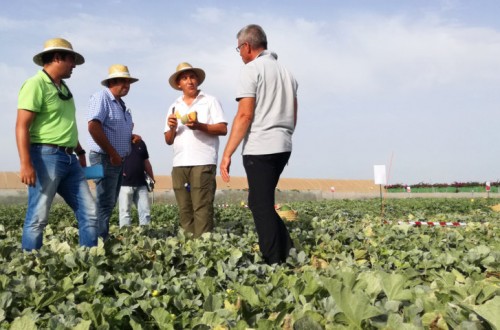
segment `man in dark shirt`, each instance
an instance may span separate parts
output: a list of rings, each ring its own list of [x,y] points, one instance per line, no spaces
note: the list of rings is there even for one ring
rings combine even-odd
[[[119,223],[120,227],[131,225],[131,208],[134,203],[138,209],[139,221],[139,225],[148,225],[150,222],[150,207],[147,184],[145,178],[145,172],[154,182],[154,177],[152,167],[149,158],[147,147],[143,140],[134,143],[132,143],[131,152],[125,159],[123,163],[123,174],[119,198]]]

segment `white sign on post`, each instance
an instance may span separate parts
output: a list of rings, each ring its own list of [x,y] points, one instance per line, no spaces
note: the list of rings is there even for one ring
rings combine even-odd
[[[386,185],[387,180],[386,179],[386,169],[385,165],[374,165],[374,180],[375,184],[384,185]]]

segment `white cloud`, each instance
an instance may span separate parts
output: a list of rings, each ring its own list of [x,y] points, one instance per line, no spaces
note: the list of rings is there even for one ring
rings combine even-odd
[[[24,22],[20,20],[6,17],[1,17],[0,15],[0,30],[2,31],[6,31],[15,30],[25,26]]]
[[[399,17],[391,18],[374,16],[354,18],[326,27],[321,31],[323,40],[327,35],[332,41],[323,45],[320,52],[314,52],[319,58],[306,67],[310,70],[324,72],[338,78],[333,80],[333,88],[353,93],[362,93],[381,92],[385,90],[398,91],[408,89],[416,90],[431,89],[444,85],[453,85],[468,81],[476,75],[487,78],[492,71],[486,68],[492,64],[500,65],[500,32],[485,28],[470,28],[440,24],[427,25],[421,22],[409,22]],[[303,57],[310,47],[300,48],[295,56]],[[314,42],[319,39],[312,34],[308,40]]]
[[[192,15],[194,19],[199,21],[200,22],[215,24],[226,20],[225,13],[224,11],[218,8],[214,7],[203,7],[195,9],[197,10]]]

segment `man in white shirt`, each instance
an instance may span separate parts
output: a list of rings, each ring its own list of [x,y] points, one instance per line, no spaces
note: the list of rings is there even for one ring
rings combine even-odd
[[[218,136],[227,134],[227,125],[221,105],[216,98],[201,91],[198,86],[202,84],[205,78],[205,73],[202,69],[192,67],[189,63],[183,62],[178,65],[175,72],[170,76],[169,83],[175,89],[184,92],[169,108],[165,129],[165,142],[169,145],[173,145],[174,152],[172,174],[172,182],[180,214],[180,225],[186,231],[192,233],[194,237],[198,237],[204,233],[212,231],[214,224],[214,202],[216,187],[216,169],[218,157],[219,140]]]

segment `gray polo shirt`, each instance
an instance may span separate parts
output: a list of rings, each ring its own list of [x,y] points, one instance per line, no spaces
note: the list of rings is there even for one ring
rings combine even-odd
[[[264,51],[255,59],[244,66],[241,71],[237,91],[236,101],[246,97],[254,97],[256,103],[253,121],[243,142],[242,155],[256,155],[269,154],[292,151],[292,135],[294,131],[294,100],[297,95],[298,84],[289,71],[277,61],[277,55],[268,51]]]

